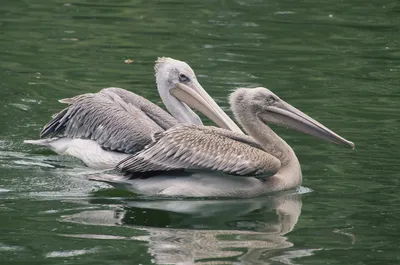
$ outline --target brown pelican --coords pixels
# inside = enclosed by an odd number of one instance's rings
[[[179,124],[163,132],[155,134],[153,142],[143,150],[123,160],[117,165],[117,169],[127,173],[169,171],[169,173],[144,179],[135,179],[114,175],[106,175],[92,176],[91,179],[107,182],[115,186],[123,186],[133,191],[149,195],[202,197],[207,196],[236,197],[249,197],[271,192],[285,190],[297,187],[302,183],[302,174],[300,164],[292,148],[265,124],[269,122],[288,127],[326,140],[338,144],[354,148],[354,144],[341,137],[307,115],[285,102],[265,87],[251,88],[240,88],[230,95],[230,104],[237,121],[241,124],[245,131],[258,142],[259,146],[255,145],[241,134],[214,127]],[[212,170],[230,174],[212,174]],[[190,171],[186,172],[173,172],[182,169]],[[177,84],[177,89],[185,85]]]
[[[150,143],[152,134],[161,132],[180,123],[202,125],[201,119],[187,106],[193,107],[212,119],[220,127],[242,133],[238,126],[231,120],[206,92],[197,80],[194,72],[189,65],[184,62],[170,58],[162,57],[157,60],[154,68],[155,72],[157,87],[162,100],[171,115],[155,104],[144,98],[129,91],[119,88],[106,88],[97,93],[88,93],[59,101],[70,105],[52,118],[45,126],[40,135],[41,138],[54,137],[40,140],[26,140],[25,143],[45,146],[60,154],[73,156],[82,160],[87,166],[97,169],[113,169],[117,163],[129,155],[141,150]],[[178,84],[183,84],[180,89],[172,89]]]

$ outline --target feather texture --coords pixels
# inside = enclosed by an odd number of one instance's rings
[[[182,169],[204,169],[220,171],[231,174],[244,175],[275,174],[279,169],[281,164],[278,159],[262,150],[254,141],[251,137],[214,127],[207,127],[195,125],[186,125],[180,124],[164,132],[159,132],[154,134],[154,142],[148,145],[144,150],[121,161],[116,168],[121,171],[130,173],[162,170],[167,171]]]
[[[117,88],[106,88],[97,93],[89,93],[70,98],[59,101],[70,105],[59,113],[53,116],[53,119],[49,123],[45,125],[41,133],[41,138],[59,136],[94,140],[100,144],[103,149],[122,152],[131,154],[143,149],[145,145],[151,142],[151,135],[156,132],[161,132],[178,123],[177,120],[155,104],[142,97],[123,89]]]

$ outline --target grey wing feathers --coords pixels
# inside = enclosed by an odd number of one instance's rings
[[[244,134],[240,134],[232,131],[216,127],[211,127],[213,128],[212,130],[219,134],[219,135],[227,137],[233,140],[235,140],[246,144],[252,147],[257,148],[263,151],[265,151],[264,150],[260,144],[256,142],[253,138],[249,136]]]
[[[194,125],[178,125],[168,130],[154,135],[154,142],[138,153],[125,159],[118,164],[116,168],[121,171],[130,173],[152,171],[166,171],[182,169],[205,169],[221,171],[227,173],[241,175],[275,174],[279,169],[281,164],[278,159],[259,149],[248,144],[245,136],[245,141],[239,141],[240,135],[236,138],[227,136],[222,133],[220,128],[210,127],[205,127]]]
[[[163,131],[163,129],[134,105],[124,100],[116,93],[107,89],[104,89],[98,93],[91,93],[79,95],[75,97],[61,100],[61,102],[69,104],[69,107],[54,115],[52,120],[45,126],[41,133],[41,138],[48,137],[52,137],[61,135],[73,138],[83,138],[95,140],[105,149],[129,153],[134,153],[144,148],[145,145],[151,142],[151,134],[159,131]]]
[[[174,117],[157,105],[153,103],[145,98],[127,90],[115,87],[108,87],[110,88],[105,88],[100,91],[100,93],[111,95],[115,94],[119,96],[122,100],[129,104],[133,105],[142,111],[151,119],[155,122],[162,128],[165,130],[170,128],[178,124],[178,121]]]

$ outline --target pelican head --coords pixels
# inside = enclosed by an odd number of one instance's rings
[[[231,106],[234,113],[247,113],[248,117],[243,117],[246,119],[250,119],[255,116],[265,123],[272,123],[293,129],[340,145],[348,146],[354,149],[355,146],[353,142],[349,141],[335,133],[323,125],[281,99],[275,94],[266,88],[262,87],[257,87],[255,88],[240,88],[231,94],[230,99]]]
[[[164,104],[171,114],[183,123],[188,123],[202,125],[200,118],[188,107],[193,107],[207,116],[223,128],[242,133],[242,132],[239,128],[208,94],[199,83],[194,72],[190,66],[185,62],[166,57],[160,57],[156,62],[155,67],[155,73],[158,90]]]

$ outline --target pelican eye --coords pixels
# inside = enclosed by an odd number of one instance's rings
[[[186,83],[190,81],[189,77],[184,74],[179,74],[179,81],[185,83]]]
[[[267,98],[267,102],[271,104],[272,103],[276,101],[277,100],[276,97],[275,97],[271,95],[272,96],[268,96]]]

